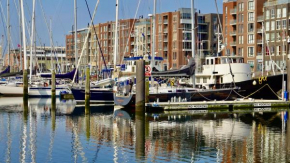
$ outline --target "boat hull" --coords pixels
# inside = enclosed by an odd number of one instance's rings
[[[211,90],[204,90],[192,92],[178,92],[174,93],[170,92],[166,93],[150,93],[149,98],[149,102],[157,102],[157,98],[159,102],[178,101],[198,101],[219,100],[233,100],[237,98],[237,96],[233,91],[233,89],[213,89]],[[129,106],[134,106],[135,104],[135,100],[136,96],[135,94],[131,94],[127,96],[121,96],[114,94],[114,99],[115,105],[124,106],[124,107]],[[239,89],[235,89],[236,92]]]
[[[237,97],[243,98],[244,97],[258,99],[278,99],[280,98],[276,95],[282,96],[281,95],[276,93],[282,90],[282,86],[283,74],[278,74],[280,75],[266,76],[268,77],[259,78],[255,78],[253,79],[235,83],[236,86],[241,88],[241,92],[240,90],[239,94],[242,95]],[[232,86],[233,84],[229,83],[231,84],[222,84],[216,85],[216,88],[224,88]],[[287,81],[287,74],[284,74],[284,77],[285,81]],[[210,87],[213,86],[212,84]],[[275,92],[276,94],[272,93]]]
[[[18,97],[23,96],[23,87],[7,86],[1,86],[0,84],[0,94],[7,97],[12,97],[10,96],[14,97]]]
[[[28,91],[29,93],[28,92],[29,97],[51,97],[51,87],[30,87]],[[56,90],[55,94],[56,92],[56,96],[60,96],[60,94],[63,90],[64,91],[68,92],[69,90],[67,88],[63,87],[56,87],[55,92]]]
[[[112,89],[101,89],[95,88],[97,89],[90,89],[90,102],[99,103],[112,103],[114,102],[114,98]],[[71,88],[72,93],[74,97],[77,102],[84,102],[85,100],[85,89],[81,88]]]

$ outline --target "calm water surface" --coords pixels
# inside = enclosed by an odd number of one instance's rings
[[[90,108],[91,114],[86,116],[84,107],[76,107],[74,101],[61,101],[57,100],[56,111],[52,111],[51,99],[29,99],[28,104],[23,104],[22,98],[0,98],[0,162],[121,162],[239,162],[290,162],[290,124],[288,120],[288,110],[279,110],[269,109],[263,112],[235,112],[215,113],[199,112],[193,111],[146,113],[145,118],[135,115],[133,111],[116,110],[111,106],[96,106]]]

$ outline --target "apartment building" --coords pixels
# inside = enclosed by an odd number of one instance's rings
[[[134,28],[134,34],[133,32],[134,38],[134,42],[132,42],[133,47],[132,47],[134,51],[133,52],[133,56],[142,56],[146,54],[151,54],[151,25],[150,19],[141,19],[143,18],[136,20],[136,22]]]
[[[74,31],[71,31],[69,35],[66,35],[66,49],[67,59],[69,62],[69,68],[72,69],[76,66],[75,59],[75,40]],[[85,28],[77,30],[77,52],[78,58],[79,60],[82,50],[87,34],[88,28]],[[89,43],[87,43],[84,47],[83,56],[80,62],[80,68],[83,69],[88,63],[88,57],[87,57],[89,53]]]
[[[262,25],[261,16],[263,16],[263,5],[266,0],[224,0],[223,7],[223,39],[225,47],[223,51],[223,55],[234,55],[243,56],[246,62],[252,65],[252,71],[260,71],[261,69],[262,62],[260,59],[262,55],[262,31],[261,33]]]
[[[290,41],[289,37],[289,33],[290,27],[289,29],[290,22],[289,15],[290,2],[285,0],[273,0],[264,3],[264,8],[263,21],[265,33],[264,45],[264,65],[265,71],[269,71],[268,72],[272,71],[271,60],[272,60],[280,67],[286,66],[286,61],[287,57],[290,53],[290,49],[289,45]],[[278,70],[276,66],[274,66],[274,70]]]
[[[118,37],[118,43],[117,64],[121,64],[124,57],[135,56],[142,56],[146,54],[151,54],[152,42],[152,38],[155,37],[155,55],[164,58],[162,65],[163,70],[174,69],[178,69],[187,63],[186,55],[188,54],[192,55],[192,35],[191,12],[191,8],[181,8],[176,11],[156,14],[155,23],[155,27],[156,35],[152,36],[153,31],[152,28],[153,24],[152,17],[147,18],[143,18],[143,16],[136,20],[132,19],[119,20]],[[91,28],[87,54],[85,57],[88,64],[100,70],[104,68],[103,57],[106,62],[107,66],[113,66],[114,43],[115,33],[115,22],[110,21],[105,23],[100,23]],[[195,33],[196,39],[195,54],[203,57],[207,55],[212,55],[217,53],[217,48],[218,40],[216,34],[218,31],[218,14],[200,14],[195,13]],[[74,46],[73,35],[66,35],[66,52],[71,61],[74,61]],[[83,40],[82,33],[86,32],[82,30],[78,30],[80,34],[78,34],[78,40]],[[99,43],[97,41],[96,34],[98,37]],[[101,49],[97,45],[100,44]]]

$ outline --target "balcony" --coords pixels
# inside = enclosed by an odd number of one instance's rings
[[[207,33],[209,32],[205,29],[202,29],[198,30],[198,33]]]
[[[168,47],[164,47],[163,50],[164,51],[168,51]]]
[[[263,22],[264,20],[263,15],[257,17],[257,22]]]
[[[230,10],[230,14],[233,15],[237,14],[237,9],[235,8]]]
[[[164,42],[168,42],[168,38],[164,38],[163,41]]]
[[[230,36],[236,36],[236,30],[235,30],[231,32],[230,31]]]
[[[163,24],[168,24],[168,19],[164,19],[163,22]]]
[[[168,28],[164,28],[163,31],[163,33],[168,33]]]
[[[261,40],[257,40],[257,44],[263,44],[262,40],[260,39]]]
[[[236,46],[236,41],[234,41],[230,43],[230,46]]]
[[[257,31],[257,33],[262,33],[262,28],[258,28]]]
[[[230,23],[230,25],[236,25],[236,20],[231,20]]]

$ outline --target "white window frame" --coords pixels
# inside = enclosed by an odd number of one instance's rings
[[[254,46],[251,46],[247,47],[247,56],[250,57],[254,57],[254,50],[255,50]],[[251,56],[249,53],[249,49],[252,48],[253,50],[253,52]]]

